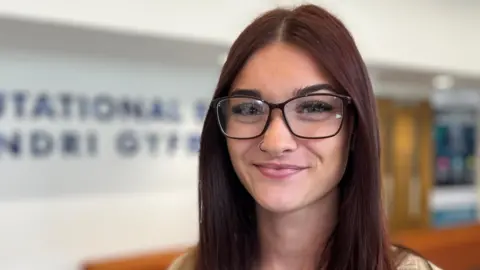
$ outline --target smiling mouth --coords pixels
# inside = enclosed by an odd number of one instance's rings
[[[268,163],[262,164],[264,163],[260,164],[254,164],[257,169],[266,177],[270,179],[277,179],[279,180],[288,178],[308,168],[306,167],[288,164],[276,164]]]

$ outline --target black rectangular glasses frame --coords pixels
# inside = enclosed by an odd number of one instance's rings
[[[275,109],[281,110],[283,117],[284,122],[291,133],[297,137],[305,139],[322,139],[332,137],[338,134],[342,127],[344,120],[343,116],[338,129],[335,133],[327,136],[315,137],[298,136],[292,129],[286,117],[285,110],[285,105],[293,100],[306,97],[319,96],[329,96],[336,97],[342,100],[342,117],[345,112],[348,105],[350,105],[352,101],[351,97],[332,93],[314,93],[312,94],[302,95],[293,97],[283,102],[279,103],[272,103],[260,98],[246,95],[235,95],[222,97],[212,100],[211,105],[215,112],[217,120],[218,125],[223,134],[228,138],[241,140],[252,139],[262,136],[267,130],[271,120],[272,111]],[[230,136],[224,131],[222,127],[221,122],[219,111],[219,105],[222,101],[227,100],[233,98],[247,98],[260,101],[267,105],[269,108],[269,114],[267,120],[263,129],[258,135],[250,137],[234,137]]]

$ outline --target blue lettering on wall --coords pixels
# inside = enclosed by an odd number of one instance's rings
[[[63,93],[59,95],[59,99],[60,103],[61,111],[60,115],[64,116],[62,117],[65,118],[70,118],[72,115],[72,105],[73,99],[71,95],[66,93]]]
[[[37,158],[43,158],[47,157],[52,154],[54,149],[53,148],[54,145],[53,136],[49,133],[45,131],[41,130],[36,130],[31,133],[30,144],[31,151],[32,155],[33,156]]]
[[[77,132],[66,132],[63,134],[62,149],[62,153],[66,156],[78,156],[80,153],[80,134]]]
[[[139,150],[139,143],[137,138],[135,135],[134,131],[129,130],[125,131],[124,131],[119,134],[116,140],[116,146],[118,153],[119,153],[124,156],[130,157],[136,155]]]
[[[200,149],[200,134],[190,134],[188,137],[188,149],[190,153],[198,153],[198,152]]]
[[[64,157],[79,157],[84,153],[89,156],[94,156],[97,152],[98,139],[97,135],[93,132],[87,132],[84,139],[81,133],[77,131],[64,131],[60,137],[60,151]]]
[[[167,142],[167,153],[172,154],[174,154],[176,151],[178,147],[178,137],[176,133],[172,133],[168,135]]]
[[[0,156],[3,156],[3,153],[6,152],[11,155],[11,156],[16,157],[20,156],[22,148],[21,147],[21,137],[20,132],[16,131],[11,135],[1,134],[0,132]]]
[[[98,155],[100,142],[114,142],[110,145],[116,154],[127,157],[133,157],[146,153],[152,156],[162,155],[193,154],[199,153],[200,134],[182,131],[183,127],[191,125],[192,116],[194,125],[203,122],[210,103],[200,100],[196,100],[186,106],[174,98],[156,97],[144,98],[138,97],[132,98],[104,93],[91,95],[80,92],[61,92],[53,94],[48,91],[8,90],[0,89],[0,121],[9,121],[5,126],[12,131],[4,132],[0,131],[0,158],[12,158],[26,155],[39,159],[44,159],[56,156],[71,158],[90,157]],[[112,138],[101,138],[100,134],[109,134],[100,131],[102,127],[115,121],[122,126],[128,126],[129,129],[121,131]],[[37,125],[29,124],[41,119],[54,120],[57,127],[73,127],[58,132],[46,127],[42,129]],[[156,130],[147,132],[137,131],[131,124],[141,124]],[[185,118],[189,123],[181,123]]]
[[[51,103],[49,96],[43,93],[38,96],[35,102],[33,110],[33,115],[37,118],[41,117],[45,117],[52,118],[54,115],[54,111],[53,106]]]
[[[121,101],[118,109],[120,114],[123,115],[123,119],[125,119],[132,118],[137,120],[143,118],[144,114],[145,114],[144,109],[142,102],[138,101],[129,100],[127,99],[128,100],[123,100]]]
[[[172,100],[169,102],[163,102],[159,100],[155,100],[152,105],[150,112],[150,117],[153,119],[168,121],[173,122],[177,122],[181,121],[180,110],[178,103],[176,100]]]
[[[108,121],[112,120],[115,114],[115,108],[114,101],[110,98],[112,97],[101,95],[103,96],[99,96],[94,99],[94,112],[96,119],[100,120],[101,121]]]
[[[8,134],[0,133],[0,157],[10,156],[11,157],[19,157],[25,154],[38,158],[43,158],[50,157],[58,153],[62,155],[62,157],[70,157],[93,156],[97,154],[98,150],[98,135],[94,132],[88,132],[84,134],[78,131],[68,130],[63,132],[58,135],[52,133],[45,130],[37,129],[24,133],[17,131]]]
[[[149,98],[149,99],[118,97],[114,95],[104,94],[99,94],[92,96],[81,95],[72,93],[63,93],[55,95],[44,92],[31,96],[28,91],[15,90],[11,92],[2,91],[0,97],[0,113],[4,112],[7,108],[6,103],[12,102],[12,116],[16,118],[22,118],[33,117],[36,119],[42,118],[66,120],[76,119],[85,120],[89,119],[102,122],[106,122],[116,120],[120,121],[131,120],[162,121],[172,123],[176,123],[182,121],[182,117],[181,108],[178,100],[174,99]],[[198,119],[202,119],[206,108],[204,103],[199,102],[196,106],[196,114]]]
[[[25,92],[21,91],[16,91],[12,94],[15,111],[15,116],[18,117],[23,117],[25,113],[25,103],[27,95]]]

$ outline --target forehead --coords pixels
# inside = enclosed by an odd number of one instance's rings
[[[237,88],[258,90],[264,98],[277,99],[288,98],[292,96],[297,89],[318,84],[329,84],[327,77],[320,69],[318,64],[304,51],[294,46],[283,43],[274,43],[259,50],[252,55],[238,75],[232,87],[232,90]]]

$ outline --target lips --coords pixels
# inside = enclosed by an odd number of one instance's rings
[[[307,167],[290,164],[272,163],[258,163],[253,165],[266,177],[272,179],[285,179],[290,177],[306,169]]]

